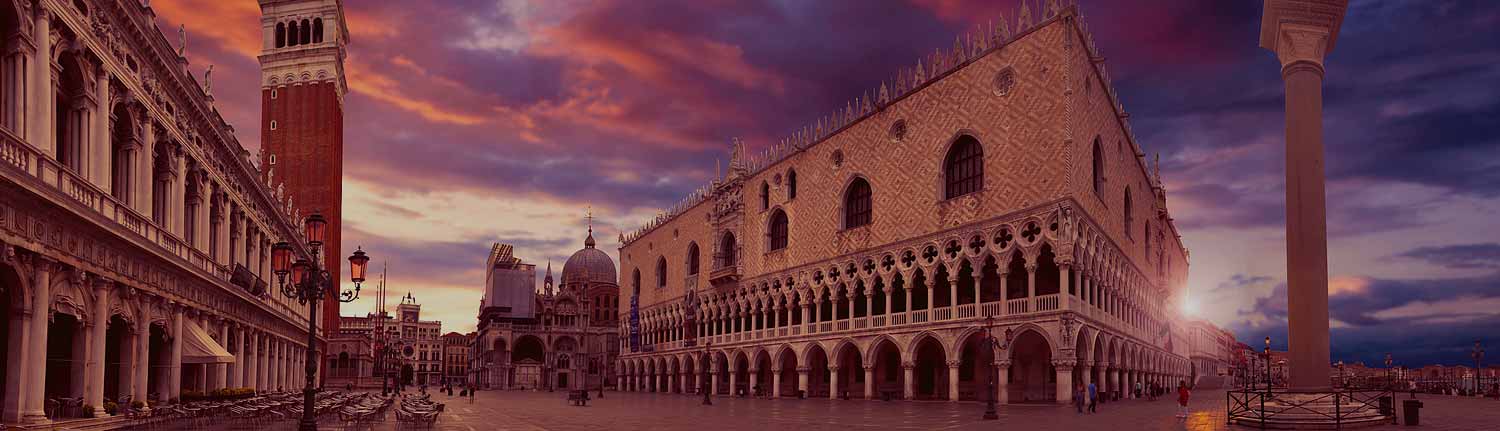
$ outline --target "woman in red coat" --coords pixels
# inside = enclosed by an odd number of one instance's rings
[[[1184,381],[1180,381],[1179,386],[1177,390],[1178,396],[1179,412],[1176,417],[1181,418],[1186,418],[1188,414],[1187,407],[1190,396],[1190,391]]]

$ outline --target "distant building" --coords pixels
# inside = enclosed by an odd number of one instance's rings
[[[1186,323],[1189,334],[1189,343],[1190,375],[1193,380],[1195,387],[1208,388],[1233,387],[1235,384],[1230,373],[1231,364],[1234,358],[1234,350],[1238,344],[1232,333],[1204,320],[1193,320]]]
[[[445,384],[450,384],[454,386],[463,386],[467,381],[467,371],[469,366],[470,348],[477,333],[462,334],[455,332],[450,332],[442,336],[443,353],[442,360],[443,377],[441,381]]]
[[[441,336],[441,322],[420,320],[420,306],[409,292],[397,307],[396,315],[370,313],[362,317],[341,315],[338,335],[330,338],[329,347],[323,358],[331,373],[326,383],[330,387],[343,387],[349,384],[362,388],[381,388],[380,358],[378,352],[384,342],[391,346],[391,356],[384,359],[386,372],[393,376],[392,384],[421,385],[436,386],[443,381],[443,356],[445,348]],[[386,337],[380,337],[378,333],[383,328]]]
[[[470,381],[483,389],[590,389],[613,385],[619,341],[616,333],[619,291],[614,263],[607,253],[596,249],[591,229],[582,248],[564,263],[561,286],[555,290],[549,263],[544,280],[544,291],[539,295],[535,287],[535,267],[512,255],[513,247],[507,244],[494,244],[487,262],[486,292],[479,314],[478,330],[471,352]]]

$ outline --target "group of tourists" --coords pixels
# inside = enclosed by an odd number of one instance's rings
[[[1073,400],[1078,413],[1097,413],[1097,406],[1099,399],[1099,392],[1095,383],[1091,382],[1086,385],[1076,385],[1074,389]],[[1178,412],[1176,418],[1185,418],[1188,416],[1187,405],[1192,392],[1185,382],[1179,382],[1177,391]],[[1164,394],[1164,388],[1157,386],[1145,387],[1138,381],[1134,388],[1134,393],[1138,398],[1144,394],[1149,395],[1149,400],[1154,401],[1157,396]]]

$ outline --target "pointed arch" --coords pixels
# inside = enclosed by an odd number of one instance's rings
[[[982,190],[984,165],[982,144],[971,135],[962,134],[951,145],[944,159],[944,192],[945,200],[955,198]]]
[[[696,242],[690,242],[687,249],[687,271],[688,275],[697,275],[700,270],[700,252],[699,247]]]

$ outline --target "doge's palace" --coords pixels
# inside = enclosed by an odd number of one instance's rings
[[[1133,397],[1136,384],[1172,387],[1193,373],[1178,304],[1185,291],[1187,255],[1166,206],[1166,192],[1132,132],[1099,53],[1076,6],[1049,2],[1043,10],[1031,10],[1026,2],[1016,14],[917,61],[891,79],[755,155],[736,139],[726,171],[637,231],[621,236],[621,372],[618,384],[626,390],[792,397],[976,400],[996,399],[1007,403],[1066,403],[1077,386],[1095,383],[1108,397]]]
[[[300,256],[309,255],[296,224],[300,210],[279,191],[266,187],[262,175],[213,104],[211,77],[190,74],[184,34],[162,34],[148,3],[131,0],[0,0],[0,32],[5,43],[0,85],[0,278],[4,367],[0,400],[4,424],[35,423],[71,417],[109,415],[111,407],[136,402],[174,402],[222,388],[289,389],[300,385],[307,313],[297,303],[270,292],[269,245],[289,241]]]

